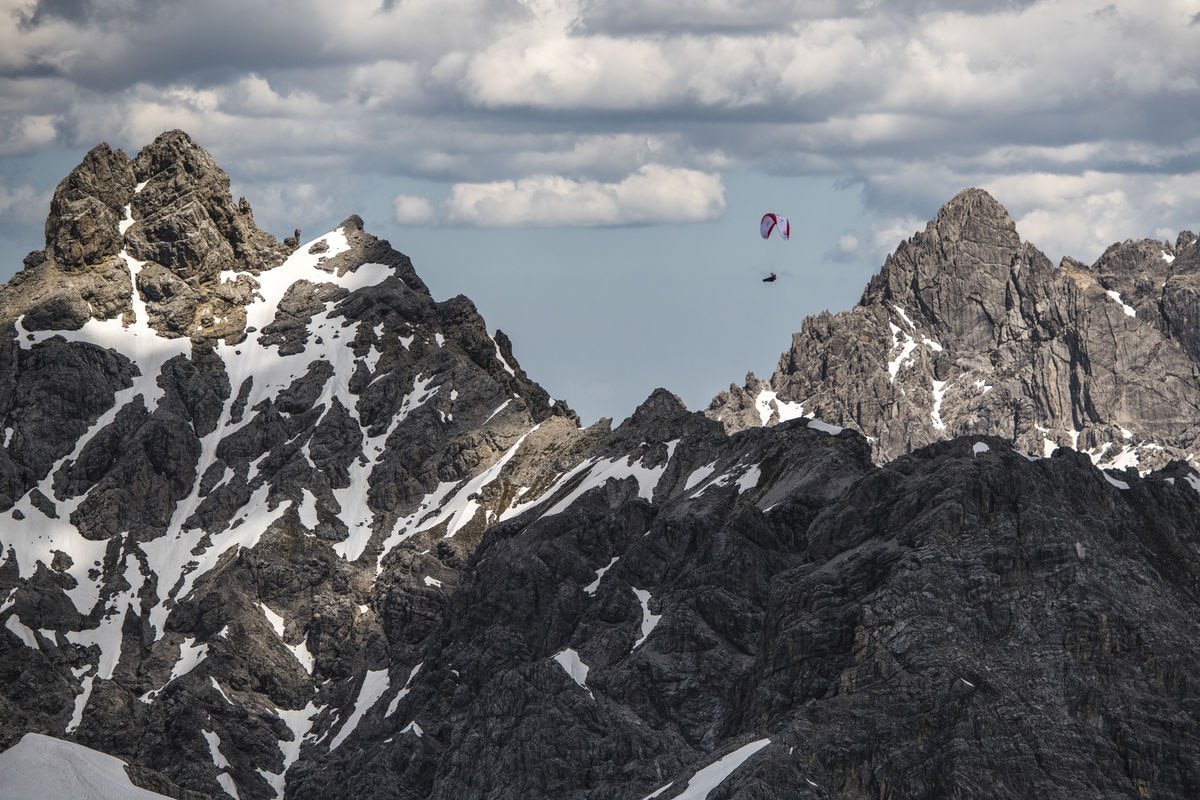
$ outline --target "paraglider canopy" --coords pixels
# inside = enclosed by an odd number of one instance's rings
[[[767,239],[774,230],[782,240],[788,240],[790,233],[790,224],[786,217],[773,213],[766,213],[762,218],[760,224],[760,232],[763,239]]]

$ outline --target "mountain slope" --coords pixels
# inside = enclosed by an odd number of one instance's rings
[[[491,334],[467,298],[435,302],[406,257],[365,232],[358,217],[306,243],[262,233],[209,155],[179,131],[165,133],[134,158],[100,145],[58,188],[47,225],[47,244],[0,293],[0,420],[0,746],[33,731],[70,739],[131,763],[151,791],[231,798],[637,798],[1190,796],[1200,761],[1200,716],[1191,682],[1200,664],[1200,480],[1186,462],[1197,400],[1190,304],[1196,238],[1116,245],[1095,265],[1049,265],[986,193],[967,190],[889,259],[853,311],[807,320],[771,380],[734,387],[699,414],[660,389],[620,425],[581,428],[576,416],[523,373],[504,334]]]
[[[80,220],[50,219],[47,246],[6,289],[4,313],[11,320],[0,414],[5,419],[3,560],[7,728],[65,732],[94,747],[144,764],[178,760],[165,771],[202,789],[218,791],[211,763],[228,760],[227,773],[244,779],[242,796],[271,796],[311,724],[304,715],[329,704],[318,687],[386,660],[406,639],[385,645],[379,618],[392,612],[436,616],[447,590],[431,591],[412,570],[413,554],[377,581],[402,541],[438,543],[437,551],[415,558],[424,570],[452,575],[477,541],[487,517],[497,515],[512,498],[480,491],[540,423],[570,439],[579,429],[573,413],[523,376],[503,334],[491,337],[468,299],[434,302],[406,258],[363,232],[357,217],[285,256],[285,248],[254,227],[248,206],[228,199],[228,180],[186,135],[172,131],[131,159],[100,146],[61,185],[53,208],[78,209]],[[184,759],[208,761],[207,779]],[[325,691],[337,699],[352,688],[335,684]],[[218,759],[212,741],[223,741],[229,754]],[[405,636],[420,639],[419,618]]]

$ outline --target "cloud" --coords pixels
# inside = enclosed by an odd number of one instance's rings
[[[431,223],[435,221],[436,215],[433,205],[427,198],[408,195],[397,195],[393,199],[396,222],[407,225]]]
[[[270,223],[279,220],[295,220],[326,216],[334,210],[332,199],[313,183],[302,181],[272,182],[253,184],[253,191],[248,192],[244,186],[236,185],[231,187],[234,196],[253,195],[252,205],[258,224],[268,228],[273,227]],[[288,234],[290,230],[281,230],[280,234]]]
[[[449,222],[486,227],[559,226],[598,226],[696,222],[714,219],[725,210],[724,187],[718,176],[690,170],[648,165],[618,182],[579,181],[557,176],[541,175],[514,181],[455,185],[446,203]]]
[[[50,193],[40,191],[32,184],[21,184],[10,187],[0,178],[0,225],[35,225],[43,222],[51,197]]]
[[[1127,174],[1087,171],[1081,174],[1043,174],[997,177],[986,186],[1011,211],[1021,238],[1044,250],[1055,262],[1067,255],[1090,264],[1110,244],[1132,238],[1168,238],[1173,244],[1176,233],[1196,227],[1195,209],[1200,206],[1200,172],[1179,175]]]
[[[1177,221],[1185,205],[1155,202],[1163,177],[1200,172],[1200,48],[1194,47],[1196,0],[1117,1],[1099,13],[1089,0],[898,0],[846,3],[822,0],[352,0],[334,5],[318,0],[217,0],[202,4],[141,0],[0,0],[0,159],[105,141],[133,152],[166,128],[184,127],[231,172],[256,185],[311,184],[326,198],[371,175],[437,182],[450,198],[438,215],[456,224],[609,225],[671,220],[636,197],[668,185],[682,221],[713,218],[724,202],[720,174],[733,170],[860,179],[867,211],[884,221],[922,218],[963,187],[990,182],[1021,198],[1012,208],[1026,226],[1063,243],[1069,230],[1084,251],[1111,226],[1081,219],[1055,234],[1044,219],[1069,208],[1044,192],[1020,191],[1021,178],[1054,186],[1079,201],[1075,187],[1094,187],[1109,199],[1093,211],[1100,216],[1127,213],[1140,225],[1150,207]],[[296,215],[321,204],[282,190],[259,205],[292,203]],[[434,217],[413,202],[396,211],[415,224]]]
[[[837,263],[852,263],[858,260],[862,253],[862,244],[857,234],[851,231],[845,231],[838,239],[834,246],[823,255],[825,260]]]

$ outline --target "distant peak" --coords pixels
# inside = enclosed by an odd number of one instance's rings
[[[942,206],[934,220],[930,222],[927,232],[936,232],[939,239],[945,242],[972,242],[1012,249],[1019,247],[1020,241],[1015,225],[1008,211],[986,190],[968,187]]]
[[[356,214],[352,214],[338,225],[337,227],[350,231],[364,231],[364,223],[361,217]]]

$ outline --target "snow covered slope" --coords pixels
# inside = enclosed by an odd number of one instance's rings
[[[70,742],[34,733],[25,735],[17,744],[0,754],[0,800],[31,800],[36,797],[45,800],[160,800],[166,796],[140,788],[132,784],[126,772],[124,762],[113,757]]]

